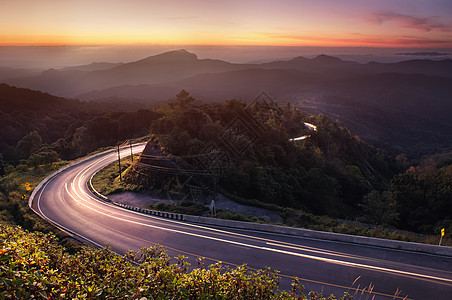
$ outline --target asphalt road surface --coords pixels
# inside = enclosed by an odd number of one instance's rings
[[[167,253],[172,257],[182,254],[196,267],[196,257],[204,257],[206,265],[219,261],[232,266],[246,263],[250,268],[259,269],[269,267],[280,271],[282,288],[289,288],[292,277],[298,277],[306,288],[321,291],[326,295],[333,293],[338,297],[345,291],[355,294],[358,288],[357,299],[401,299],[452,299],[452,258],[443,256],[337,242],[259,232],[202,225],[160,218],[126,210],[98,199],[88,190],[87,181],[95,172],[117,159],[117,153],[109,152],[84,161],[70,168],[51,179],[36,195],[31,207],[41,216],[69,232],[99,247],[107,245],[118,254],[158,244],[167,249]],[[130,155],[130,149],[124,147],[120,156]],[[134,153],[142,151],[144,146],[134,148]],[[373,290],[370,297],[368,290]]]

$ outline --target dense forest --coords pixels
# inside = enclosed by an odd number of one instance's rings
[[[451,226],[447,212],[451,209],[450,187],[452,182],[447,154],[429,159],[429,166],[411,166],[403,154],[393,158],[381,149],[370,146],[345,128],[323,115],[309,115],[289,104],[281,106],[271,101],[257,101],[248,105],[239,100],[230,100],[220,104],[198,104],[187,92],[183,91],[171,101],[161,104],[155,111],[161,115],[152,122],[150,132],[153,140],[174,163],[164,166],[170,169],[178,168],[193,173],[204,170],[209,175],[202,178],[211,191],[215,188],[235,199],[253,199],[270,204],[304,210],[314,214],[359,221],[371,224],[401,228],[422,233],[434,234],[442,227]],[[162,172],[142,167],[129,180],[143,184],[149,189],[160,189],[172,178],[163,176]],[[312,130],[307,124],[314,124],[316,128]],[[308,136],[302,139],[291,139],[301,136]]]
[[[174,156],[199,155],[214,148],[221,152],[215,155],[227,158],[219,180],[221,186],[232,194],[245,198],[252,198],[277,205],[308,209],[318,214],[341,215],[349,211],[349,205],[359,201],[364,194],[375,188],[385,188],[389,183],[388,179],[395,171],[395,166],[391,160],[380,151],[367,145],[351,135],[345,128],[340,127],[323,115],[309,116],[298,109],[289,105],[281,108],[277,103],[256,102],[247,108],[243,102],[236,100],[227,101],[223,104],[204,105],[197,107],[192,104],[195,100],[182,91],[173,103],[160,105],[159,112],[163,115],[152,123],[151,132],[157,135],[159,144]],[[304,122],[314,123],[318,130],[311,133]],[[289,139],[309,134],[310,138],[300,141],[291,141]],[[197,168],[199,161],[191,161],[191,168]],[[215,163],[215,158],[208,157],[209,163]]]

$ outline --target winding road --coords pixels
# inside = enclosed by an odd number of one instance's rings
[[[87,183],[92,175],[117,159],[117,152],[107,151],[73,165],[50,179],[35,193],[31,206],[34,211],[45,219],[80,239],[99,247],[107,245],[116,253],[121,254],[129,250],[136,250],[156,244],[161,244],[172,258],[183,253],[196,268],[196,257],[205,257],[205,264],[221,261],[228,265],[239,265],[245,263],[251,268],[258,269],[269,267],[280,271],[282,288],[288,288],[293,277],[297,276],[305,287],[329,294],[334,292],[338,297],[345,291],[355,294],[357,287],[359,295],[355,299],[365,299],[370,285],[375,299],[402,299],[406,296],[410,299],[452,299],[452,258],[443,256],[376,247],[260,232],[203,225],[161,218],[124,209],[95,197],[89,189]],[[123,148],[120,156],[130,155],[130,148]],[[134,147],[134,153],[142,152],[144,145]]]

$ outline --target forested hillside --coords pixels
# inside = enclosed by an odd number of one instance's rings
[[[418,232],[428,233],[433,232],[439,232],[441,228],[447,228],[449,234],[452,230],[452,154],[450,153],[425,159],[421,164],[415,167],[411,166],[403,173],[397,175],[392,178],[389,191],[398,207],[400,218],[399,227]]]
[[[363,142],[357,137],[353,137],[347,129],[339,126],[324,115],[309,115],[290,105],[280,106],[274,102],[259,101],[247,106],[242,102],[237,100],[227,101],[221,104],[195,105],[195,99],[183,90],[173,102],[162,104],[157,110],[162,116],[151,123],[151,133],[164,151],[172,156],[180,167],[199,172],[203,170],[217,179],[219,186],[230,194],[240,198],[253,199],[282,206],[303,209],[319,214],[348,218],[353,218],[356,214],[357,203],[361,201],[362,197],[373,189],[386,189],[389,185],[389,179],[398,171],[395,162],[381,150],[372,147]],[[159,182],[150,179],[148,189],[160,188]],[[306,122],[316,125],[315,131],[305,126]],[[297,141],[290,140],[305,135],[310,137]],[[203,180],[212,186],[212,179],[207,176]]]
[[[4,84],[0,84],[0,149],[0,174],[4,174],[4,168],[8,165],[16,165],[21,160],[28,160],[34,164],[40,164],[60,159],[73,159],[102,147],[114,145],[119,141],[145,135],[147,134],[151,122],[156,116],[155,112],[144,109],[136,111],[131,111],[125,106],[109,103],[87,103],[74,100],[61,98],[37,91],[12,87]]]
[[[190,178],[187,173],[196,174],[197,180],[188,184],[199,185],[199,179],[207,186],[210,194],[217,190],[238,201],[249,203],[256,201],[280,207],[290,207],[318,215],[359,221],[374,225],[384,225],[433,235],[442,227],[451,228],[450,212],[452,178],[450,174],[451,159],[447,153],[428,159],[417,166],[404,155],[393,157],[382,150],[369,145],[324,115],[310,115],[289,104],[282,106],[270,101],[257,101],[248,105],[238,100],[230,100],[220,104],[199,104],[187,92],[181,91],[174,100],[163,104],[155,111],[161,115],[151,123],[151,138],[171,160],[167,162],[157,159],[161,152],[154,151],[155,158],[147,163],[158,165],[160,169],[142,164],[125,177],[132,183],[138,183],[151,190],[161,192],[166,189],[172,192],[190,194],[189,190],[179,184]],[[177,180],[178,184],[174,184],[174,174],[183,174]]]

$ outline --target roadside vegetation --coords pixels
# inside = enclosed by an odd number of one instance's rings
[[[41,220],[28,208],[28,202],[31,194],[35,187],[46,177],[60,167],[68,163],[64,161],[60,161],[43,165],[33,166],[29,164],[20,164],[15,167],[9,166],[6,174],[0,178],[0,221],[19,225],[29,230],[44,229]]]
[[[72,255],[58,244],[58,240],[51,234],[45,234],[37,232],[31,233],[10,225],[0,224],[0,238],[1,242],[0,255],[0,298],[5,299],[177,299],[343,299],[353,299],[347,292],[342,297],[324,296],[317,292],[306,293],[302,285],[295,279],[289,291],[281,291],[278,287],[280,278],[277,271],[269,270],[252,270],[245,265],[230,268],[220,263],[204,266],[204,260],[198,260],[199,267],[192,268],[183,255],[172,260],[159,245],[148,248],[144,248],[137,252],[128,252],[123,257],[113,254],[108,248],[100,249],[83,248]]]

